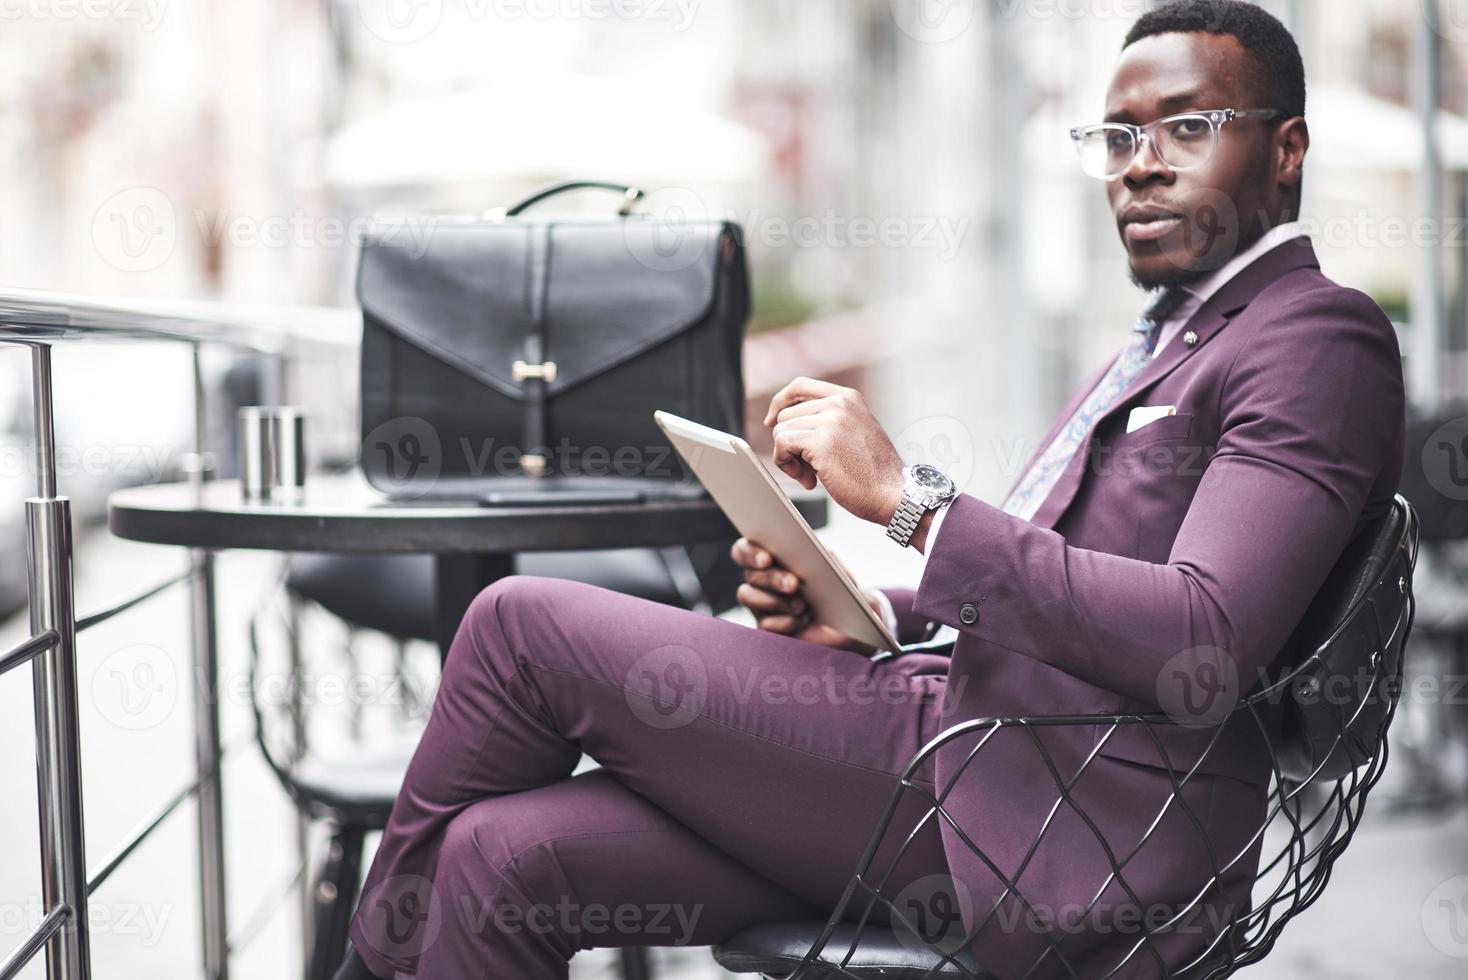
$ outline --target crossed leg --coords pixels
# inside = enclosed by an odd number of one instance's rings
[[[420,977],[565,977],[569,958],[580,949],[634,945],[708,945],[764,920],[820,918],[821,911],[731,859],[620,783],[607,770],[596,770],[538,789],[486,799],[468,807],[449,823],[442,841],[433,889],[441,904],[438,921],[428,922],[417,969]]]
[[[757,921],[817,916],[835,906],[904,765],[941,726],[939,707],[948,661],[936,656],[909,656],[883,663],[573,582],[515,575],[476,596],[452,644],[437,699],[370,871],[352,928],[353,942],[373,972],[425,977],[565,977],[571,953],[587,946],[713,942]],[[937,829],[929,820],[896,863],[892,888],[948,871]],[[894,826],[911,827],[924,808],[909,794]],[[583,751],[603,769],[569,779]],[[878,867],[894,855],[905,834],[889,834]]]

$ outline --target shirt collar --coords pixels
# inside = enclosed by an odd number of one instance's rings
[[[1265,233],[1255,244],[1206,277],[1191,284],[1181,287],[1186,297],[1160,325],[1159,336],[1153,351],[1152,357],[1160,355],[1162,351],[1212,296],[1237,275],[1266,253],[1287,241],[1300,237],[1304,232],[1300,222],[1287,222],[1279,225]]]
[[[1301,236],[1304,232],[1299,221],[1290,221],[1271,228],[1252,246],[1209,275],[1198,281],[1181,287],[1196,299],[1195,310],[1203,304],[1232,279],[1266,253],[1285,242]]]

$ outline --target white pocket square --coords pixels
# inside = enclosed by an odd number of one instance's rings
[[[1131,433],[1161,418],[1176,415],[1176,406],[1169,405],[1167,406],[1157,406],[1137,407],[1132,409],[1129,415],[1126,429],[1126,433]]]

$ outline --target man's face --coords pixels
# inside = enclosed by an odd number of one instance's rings
[[[1287,192],[1276,176],[1275,123],[1250,117],[1223,124],[1214,156],[1198,168],[1175,172],[1160,161],[1149,143],[1121,176],[1106,186],[1134,279],[1145,288],[1191,282],[1216,269],[1259,238],[1271,217],[1279,214]],[[1260,87],[1249,78],[1255,62],[1233,36],[1198,32],[1161,34],[1140,40],[1124,50],[1107,93],[1105,121],[1141,125],[1181,112],[1232,108],[1238,110],[1262,109]]]

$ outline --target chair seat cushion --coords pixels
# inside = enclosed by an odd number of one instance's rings
[[[287,787],[301,804],[339,819],[371,828],[380,828],[385,824],[418,741],[415,734],[362,744],[352,744],[337,751],[307,754],[286,776]]]
[[[291,591],[316,603],[344,621],[398,637],[434,641],[436,572],[433,556],[414,554],[357,555],[303,554],[294,558],[286,585]],[[684,603],[656,549],[629,548],[622,549],[528,553],[516,556],[515,566],[517,573],[579,581],[650,600],[680,606]]]
[[[991,980],[966,949],[954,955],[954,962],[944,962],[937,953],[917,948],[917,943],[901,939],[889,929],[868,924],[862,928],[856,953],[842,967],[837,967],[850,948],[857,931],[855,923],[841,923],[821,953],[819,963],[801,975],[802,980],[822,980],[826,978],[881,978],[885,980],[918,980],[930,977],[967,977],[976,980]],[[746,929],[727,942],[714,947],[714,958],[723,968],[734,973],[752,973],[781,978],[789,976],[817,940],[826,924],[821,921],[766,923]]]
[[[433,555],[404,554],[365,555],[303,554],[294,557],[286,585],[291,591],[318,604],[347,623],[399,637],[429,640],[434,639],[435,569]]]

